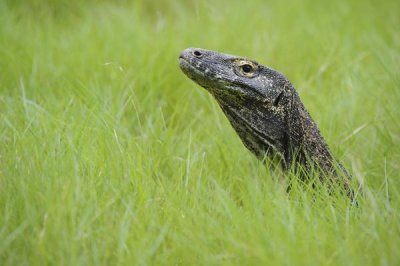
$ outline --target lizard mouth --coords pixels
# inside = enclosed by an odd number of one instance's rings
[[[180,63],[180,67],[185,74],[192,79],[198,80],[196,79],[199,77],[203,77],[204,75],[204,73],[193,65],[190,60],[187,59],[181,56],[179,58]]]
[[[192,64],[190,59],[186,57],[182,54],[180,54],[179,59],[180,65],[179,63],[180,68],[184,71],[185,75],[187,73],[186,71],[190,70],[194,71],[196,70],[194,66]]]
[[[179,56],[180,67],[182,68],[182,66],[186,66],[193,67],[192,62],[192,58],[186,54],[185,53],[181,53]]]
[[[187,76],[201,86],[209,90],[208,88],[214,84],[211,84],[214,80],[215,79],[208,69],[203,69],[204,65],[203,64],[200,60],[196,60],[196,58],[192,58],[181,54],[179,57],[179,61],[180,63],[179,65],[181,69],[185,74]]]
[[[181,55],[179,57],[180,66],[182,70],[183,68],[184,67],[189,67],[191,66],[190,61]]]

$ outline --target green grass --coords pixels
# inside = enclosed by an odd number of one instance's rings
[[[396,1],[268,1],[85,1],[10,1],[0,0],[0,265],[161,265],[400,265],[400,121],[400,4]],[[359,200],[359,207],[351,207],[344,196],[327,194],[321,186],[315,193],[294,181],[293,191],[289,196],[271,172],[246,150],[211,96],[180,73],[177,57],[180,51],[191,45],[249,57],[285,73],[293,83],[335,154],[355,177],[363,183],[364,195]]]

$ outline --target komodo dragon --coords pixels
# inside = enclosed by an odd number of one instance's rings
[[[246,147],[260,159],[263,160],[267,157],[279,156],[283,170],[287,171],[293,164],[298,168],[303,169],[303,173],[310,173],[316,168],[320,170],[320,180],[324,182],[329,181],[340,184],[353,200],[355,194],[351,189],[349,183],[351,177],[346,170],[332,155],[317,126],[305,108],[293,86],[285,76],[276,71],[250,60],[240,57],[198,48],[187,48],[179,55],[180,67],[186,75],[213,95]]]

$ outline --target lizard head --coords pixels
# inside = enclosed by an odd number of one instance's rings
[[[259,157],[263,158],[268,153],[278,154],[284,161],[288,161],[288,135],[289,127],[287,118],[294,89],[283,75],[276,71],[245,58],[198,48],[187,48],[179,56],[181,69],[187,76],[211,93],[217,101],[247,148]]]
[[[179,55],[180,67],[187,76],[206,89],[217,98],[228,98],[235,97],[237,101],[238,99],[273,103],[277,106],[283,91],[283,85],[286,81],[285,77],[276,71],[261,65],[254,61],[240,57],[198,48],[187,48]]]

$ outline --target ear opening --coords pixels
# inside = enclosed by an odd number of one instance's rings
[[[276,107],[279,103],[281,99],[284,92],[283,90],[281,93],[280,91],[280,93],[276,98],[273,103],[274,106]]]

